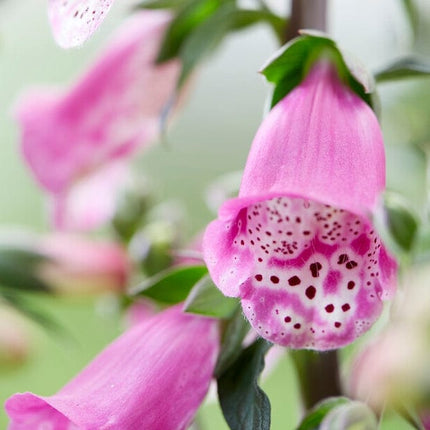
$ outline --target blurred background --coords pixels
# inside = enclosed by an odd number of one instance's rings
[[[254,134],[262,118],[269,88],[257,71],[278,46],[268,28],[261,26],[231,36],[201,68],[194,79],[187,101],[172,126],[164,143],[155,145],[136,160],[135,169],[144,176],[154,190],[158,200],[172,199],[182,206],[186,217],[186,233],[188,237],[202,229],[214,216],[204,203],[205,189],[221,174],[242,169]],[[0,229],[21,227],[40,232],[49,231],[45,197],[32,178],[20,155],[19,132],[12,116],[14,102],[23,89],[33,85],[48,84],[66,85],[83,71],[127,12],[127,2],[116,2],[104,24],[94,37],[80,49],[62,50],[54,44],[46,16],[46,2],[39,0],[1,0],[0,8]],[[75,374],[110,341],[120,333],[124,325],[114,300],[108,296],[98,299],[33,298],[39,308],[61,321],[67,335],[49,333],[29,321],[31,356],[21,364],[0,366],[0,404],[14,392],[29,391],[47,395],[54,393]],[[382,123],[387,149],[388,171],[388,188],[403,194],[411,207],[422,217],[426,216],[427,202],[426,162],[425,151],[429,143],[430,79],[424,78],[380,85],[378,89],[382,108]],[[416,52],[430,57],[430,35],[427,30],[430,17],[430,3],[422,0],[415,34],[405,13],[404,2],[397,0],[338,0],[330,2],[329,32],[343,48],[356,56],[372,71],[376,71],[402,54]],[[293,429],[298,421],[300,410],[296,380],[286,354],[262,385],[272,402],[273,429]],[[206,405],[200,418],[204,429],[216,430],[228,429],[216,405]],[[381,428],[396,430],[409,429],[408,425],[395,416],[388,416]],[[280,11],[288,10],[288,2],[271,0]],[[7,418],[0,408],[0,428],[6,428]],[[343,352],[347,369],[349,353],[355,346]]]

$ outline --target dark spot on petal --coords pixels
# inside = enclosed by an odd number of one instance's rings
[[[346,311],[350,310],[350,305],[348,303],[344,303],[346,304],[342,305],[342,307],[341,307],[343,312],[348,312]]]
[[[322,268],[322,265],[318,262],[310,264],[310,270],[313,278],[319,277],[319,272]]]
[[[306,289],[305,293],[308,298],[312,300],[315,297],[316,293],[316,288],[314,286],[310,286]]]
[[[339,322],[335,322],[334,324],[336,328],[337,328],[341,327],[341,323]]]
[[[296,329],[300,329],[301,328],[301,324],[300,323],[296,323],[295,325],[294,323],[294,328]]]
[[[284,319],[284,320],[286,323],[290,323],[291,321],[291,317],[290,316],[286,316]]]
[[[334,310],[334,305],[332,304],[330,304],[326,306],[325,309],[327,313],[332,313]]]
[[[288,281],[289,285],[291,286],[295,286],[300,284],[301,282],[300,278],[298,276],[294,276],[288,279]]]
[[[355,282],[353,281],[349,281],[347,285],[347,287],[350,291],[351,290],[355,287]]]
[[[271,282],[275,284],[279,283],[279,277],[272,275],[270,278]]]
[[[348,255],[346,254],[341,254],[338,259],[337,264],[342,264],[346,263],[349,259]]]
[[[262,281],[263,278],[261,274],[257,274],[255,277],[256,280],[258,281]]]
[[[352,269],[356,267],[358,265],[357,262],[353,261],[349,261],[346,265],[347,270],[348,269]]]

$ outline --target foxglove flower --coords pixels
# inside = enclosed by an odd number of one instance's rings
[[[107,49],[93,67],[68,91],[39,90],[26,95],[18,103],[16,114],[22,129],[22,145],[24,156],[39,183],[51,194],[53,202],[53,219],[57,228],[67,229],[93,229],[113,216],[117,194],[128,181],[128,164],[130,157],[158,136],[160,116],[173,95],[180,66],[176,60],[159,66],[154,64],[163,35],[170,18],[163,12],[141,12],[137,13],[126,22]]]
[[[95,32],[107,14],[112,5],[113,0],[49,0],[48,13],[55,40],[62,48],[69,48],[81,45],[84,42]]]
[[[39,239],[36,248],[38,252],[47,257],[47,261],[42,262],[37,270],[38,275],[57,293],[66,294],[88,294],[101,293],[109,291],[117,292],[125,289],[129,276],[131,264],[125,250],[116,243],[92,240],[77,235],[65,234],[52,234]]]
[[[180,305],[159,313],[130,329],[107,348],[74,379],[53,396],[43,397],[30,393],[16,394],[6,401],[6,410],[11,420],[9,430],[34,429],[68,429],[127,430],[142,429],[165,430],[185,430],[191,422],[208,389],[219,348],[217,320],[182,313]]]
[[[254,140],[244,173],[238,198],[227,201],[220,209],[218,218],[207,227],[203,243],[204,257],[214,282],[226,296],[241,297],[243,311],[252,325],[261,336],[275,343],[294,348],[331,349],[345,345],[367,330],[380,314],[383,300],[392,296],[394,288],[393,281],[396,265],[383,246],[368,217],[385,185],[385,165],[383,143],[377,119],[369,107],[341,82],[333,66],[323,60],[315,64],[303,82],[275,106],[261,125]]]

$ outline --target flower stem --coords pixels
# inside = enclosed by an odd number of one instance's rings
[[[327,0],[292,0],[291,13],[285,36],[287,41],[297,36],[300,29],[311,29],[323,31],[326,31],[327,25]]]
[[[339,374],[338,355],[336,350],[320,353],[307,350],[293,350],[289,352],[293,360],[299,380],[304,407],[308,410],[321,400],[327,397],[334,396],[338,396],[342,394]],[[291,13],[285,33],[285,39],[287,41],[297,36],[300,29],[310,29],[322,31],[327,31],[327,0],[292,0],[291,5]]]
[[[321,353],[308,350],[290,350],[290,356],[293,361],[299,381],[303,403],[307,411],[320,401],[328,397],[341,395],[342,393],[339,374],[338,355],[336,350]]]

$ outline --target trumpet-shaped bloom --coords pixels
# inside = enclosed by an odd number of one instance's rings
[[[341,82],[334,68],[326,62],[318,62],[311,70],[305,80],[273,108],[258,130],[245,169],[238,198],[228,201],[221,207],[218,218],[207,227],[203,244],[204,256],[213,280],[226,296],[241,297],[243,310],[252,325],[261,336],[275,343],[294,348],[332,349],[347,344],[369,328],[382,311],[382,300],[391,297],[394,288],[393,281],[396,264],[386,251],[368,217],[385,185],[385,163],[382,137],[376,117],[368,106]]]
[[[43,397],[30,393],[16,394],[6,401],[6,409],[11,419],[9,430],[42,429],[128,430],[141,429],[164,430],[185,430],[191,422],[208,389],[219,348],[217,320],[182,313],[181,308],[176,306],[154,316],[130,329],[107,348],[74,379],[53,396]]]
[[[48,257],[48,261],[42,263],[38,269],[38,274],[54,291],[65,294],[81,294],[102,293],[108,291],[120,291],[124,289],[128,280],[131,265],[125,250],[117,244],[103,241],[98,241],[70,234],[55,234],[42,237],[36,246],[37,250]]]
[[[16,109],[16,115],[22,128],[22,147],[24,156],[39,183],[51,194],[53,202],[53,215],[56,228],[91,229],[106,221],[114,212],[117,193],[126,184],[129,158],[139,149],[147,145],[158,136],[160,116],[174,93],[180,66],[176,60],[159,66],[154,64],[163,35],[170,18],[165,12],[139,12],[127,21],[114,38],[108,48],[91,69],[68,91],[37,90],[21,98]]]
[[[88,39],[97,29],[107,14],[114,0],[49,0],[48,11],[48,15],[56,42],[63,48],[70,48],[80,45]]]

